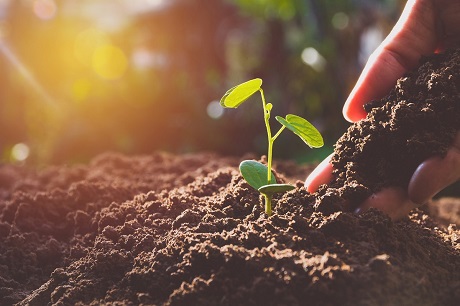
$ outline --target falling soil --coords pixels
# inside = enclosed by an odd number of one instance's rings
[[[274,214],[269,217],[264,214],[260,195],[243,180],[237,169],[239,159],[204,153],[192,155],[173,155],[165,153],[131,157],[108,153],[95,158],[87,165],[67,167],[59,166],[36,169],[10,165],[0,165],[0,305],[38,305],[113,304],[126,305],[458,305],[460,298],[460,198],[443,198],[413,211],[407,219],[395,222],[375,209],[358,215],[348,211],[371,193],[385,186],[407,186],[410,175],[418,164],[429,156],[445,154],[460,126],[460,51],[425,58],[419,69],[399,80],[396,87],[386,98],[368,105],[369,116],[351,127],[337,143],[333,160],[336,169],[333,182],[311,195],[304,189],[302,180],[311,169],[286,162],[274,163],[279,181],[296,183],[297,189],[275,197]]]

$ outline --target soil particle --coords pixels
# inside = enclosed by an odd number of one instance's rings
[[[336,168],[334,182],[312,195],[304,189],[301,182],[309,170],[279,161],[276,165],[279,181],[296,183],[297,189],[274,197],[274,213],[269,218],[264,214],[260,195],[245,182],[237,170],[239,160],[213,154],[175,155],[163,153],[131,157],[110,153],[97,157],[87,165],[68,167],[54,166],[39,170],[9,165],[0,165],[0,305],[41,305],[306,305],[457,305],[460,298],[460,232],[446,211],[456,212],[460,206],[458,200],[441,200],[413,211],[406,220],[395,222],[374,208],[358,216],[349,211],[355,203],[384,186],[406,186],[409,175],[417,163],[429,156],[445,153],[459,124],[459,55],[458,51],[426,58],[419,71],[410,72],[385,99],[372,102],[368,107],[370,114],[366,119],[353,125],[337,144],[333,160]]]

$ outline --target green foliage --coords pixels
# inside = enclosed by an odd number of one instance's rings
[[[293,18],[298,11],[305,11],[305,5],[304,1],[294,0],[254,0],[250,1],[242,0],[235,0],[234,2],[245,11],[255,16],[266,18],[279,18],[283,20],[289,20]]]
[[[275,193],[282,193],[295,189],[295,186],[288,184],[273,184],[269,185],[266,185],[262,186],[257,190],[261,193],[265,195],[272,195]]]
[[[271,171],[273,146],[274,142],[284,129],[287,128],[302,139],[310,148],[318,148],[324,145],[323,139],[319,131],[310,123],[305,119],[295,115],[289,114],[284,118],[276,115],[276,120],[281,123],[281,127],[276,134],[272,136],[269,120],[273,106],[271,103],[267,103],[261,86],[263,81],[258,78],[247,81],[232,88],[227,91],[220,101],[221,106],[228,108],[236,108],[257,92],[260,92],[263,106],[264,118],[267,133],[268,145],[267,166],[256,161],[250,160],[246,160],[241,163],[239,168],[242,175],[249,185],[264,195],[265,201],[265,211],[267,215],[271,215],[271,203],[273,194],[286,192],[294,189],[295,187],[289,184],[278,184],[274,175]]]
[[[254,79],[236,86],[228,90],[221,100],[221,106],[228,108],[236,108],[245,101],[251,96],[255,93],[260,90],[262,83],[262,79]]]
[[[265,165],[253,160],[245,160],[240,163],[239,169],[243,176],[250,186],[257,190],[267,184],[267,173],[268,169]],[[271,172],[271,181],[276,183],[275,176]]]
[[[303,118],[295,115],[290,114],[283,118],[279,116],[276,116],[276,120],[286,127],[303,140],[309,147],[314,148],[319,148],[323,146],[324,142],[322,136],[312,124]]]

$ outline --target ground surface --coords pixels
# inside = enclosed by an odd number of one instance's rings
[[[460,232],[458,228],[460,202],[458,198],[446,198],[414,211],[405,220],[394,222],[380,212],[373,210],[357,215],[347,211],[370,193],[384,186],[406,186],[410,173],[418,162],[431,155],[444,153],[459,128],[459,53],[453,53],[448,57],[433,57],[418,71],[408,75],[385,100],[372,103],[368,118],[352,126],[338,142],[333,160],[336,168],[334,181],[312,196],[302,187],[302,180],[310,169],[284,162],[275,164],[279,181],[290,181],[298,186],[295,190],[275,197],[274,213],[270,218],[264,214],[259,194],[244,181],[237,170],[239,159],[203,154],[177,156],[162,153],[133,157],[114,154],[101,155],[87,165],[69,167],[55,166],[40,170],[8,165],[0,165],[0,304],[41,305],[107,304],[192,305],[457,305],[460,300]]]

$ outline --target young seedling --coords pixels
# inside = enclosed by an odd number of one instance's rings
[[[278,184],[272,170],[272,154],[274,142],[285,128],[290,130],[304,141],[309,147],[314,148],[322,147],[324,143],[321,135],[317,129],[310,123],[306,120],[296,115],[288,114],[285,118],[278,116],[274,117],[283,126],[272,136],[270,121],[271,112],[273,105],[266,102],[262,87],[262,79],[253,79],[229,89],[225,94],[220,101],[221,106],[227,108],[237,108],[250,97],[256,93],[260,92],[263,107],[264,119],[267,135],[268,143],[267,166],[256,161],[250,160],[241,161],[239,168],[242,175],[249,185],[263,194],[265,201],[265,213],[270,216],[272,212],[272,200],[273,194],[286,192],[295,188],[295,186],[288,184]]]

